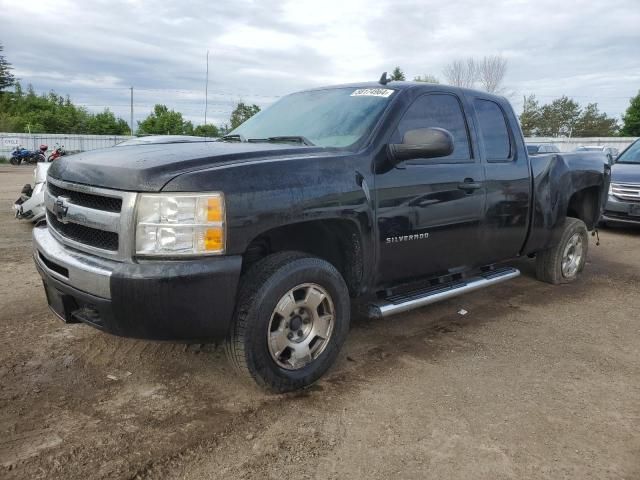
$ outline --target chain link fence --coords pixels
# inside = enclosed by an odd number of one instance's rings
[[[43,144],[48,146],[50,152],[54,151],[55,145],[64,146],[65,150],[70,153],[104,148],[113,146],[132,137],[128,136],[110,135],[84,135],[62,134],[31,134],[9,133],[0,133],[0,157],[4,157],[9,158],[13,149],[19,145],[29,150],[36,150]]]

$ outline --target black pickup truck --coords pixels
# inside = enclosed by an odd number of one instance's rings
[[[599,221],[609,188],[608,162],[572,153],[529,157],[513,110],[504,98],[476,91],[420,83],[383,81],[314,89],[286,96],[218,141],[140,145],[99,150],[61,158],[49,170],[46,195],[47,227],[34,229],[34,256],[52,310],[66,322],[83,322],[113,334],[148,339],[190,342],[224,341],[229,358],[239,371],[271,390],[282,392],[306,386],[318,379],[334,362],[349,330],[351,305],[373,317],[384,317],[512,278],[520,272],[502,262],[524,256],[536,257],[538,278],[553,283],[572,282],[585,266],[589,233]]]

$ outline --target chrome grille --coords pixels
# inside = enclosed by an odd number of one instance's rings
[[[50,227],[64,236],[74,241],[97,248],[113,251],[117,251],[119,242],[118,233],[100,230],[75,223],[62,223],[49,211],[47,211],[47,221]]]
[[[615,196],[621,199],[635,201],[640,201],[640,184],[633,184],[611,183],[611,193]]]
[[[95,195],[63,188],[53,184],[49,183],[47,187],[51,195],[55,197],[63,196],[69,198],[74,204],[100,210],[115,212],[120,212],[122,205],[122,199],[118,198]]]
[[[98,256],[119,260],[126,260],[132,258],[133,242],[133,222],[136,193],[106,189],[61,181],[47,177],[47,189],[45,193],[45,205],[47,209],[47,221],[50,232],[59,242],[69,246]]]

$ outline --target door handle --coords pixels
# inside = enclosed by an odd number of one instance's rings
[[[463,182],[458,184],[458,188],[469,192],[473,190],[476,190],[482,188],[482,184],[474,181],[472,178],[466,178]]]

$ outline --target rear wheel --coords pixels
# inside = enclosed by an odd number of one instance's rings
[[[536,274],[538,279],[553,284],[568,283],[574,281],[583,269],[585,264],[588,251],[588,232],[586,226],[583,221],[575,218],[567,217],[562,235],[559,242],[553,247],[538,254],[536,261]]]
[[[311,384],[323,375],[334,362],[348,332],[350,311],[348,290],[340,273],[327,261],[296,252],[283,252],[269,256],[255,264],[245,275],[240,288],[236,315],[227,343],[227,354],[232,363],[245,376],[252,379],[263,387],[276,392],[284,392],[298,389]]]

